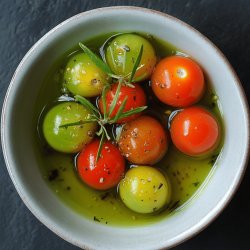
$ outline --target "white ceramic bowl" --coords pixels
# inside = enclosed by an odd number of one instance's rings
[[[247,159],[249,147],[249,122],[247,102],[239,81],[228,62],[219,50],[207,39],[193,28],[170,16],[146,9],[131,7],[111,7],[89,11],[75,16],[60,24],[39,40],[29,51],[19,65],[14,75],[8,90],[4,104],[2,115],[2,144],[4,156],[9,173],[19,194],[27,206],[40,221],[53,231],[66,240],[85,249],[151,249],[168,248],[186,240],[200,231],[207,225],[219,214],[229,201],[237,188],[243,175]],[[44,77],[57,58],[80,41],[84,40],[103,33],[129,30],[149,33],[155,36],[168,41],[194,58],[202,67],[210,79],[215,90],[218,95],[225,125],[225,142],[222,154],[214,171],[203,189],[192,203],[180,212],[157,223],[138,228],[134,227],[129,228],[113,227],[100,224],[87,220],[72,211],[55,196],[44,181],[37,166],[37,160],[34,153],[37,148],[32,135],[35,131],[36,122],[33,118],[35,103]]]

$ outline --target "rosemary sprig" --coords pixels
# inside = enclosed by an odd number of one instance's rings
[[[134,86],[135,85],[131,84],[135,75],[141,60],[143,52],[143,46],[142,44],[139,53],[137,57],[131,73],[127,74],[126,76],[122,76],[114,74],[110,67],[106,63],[105,58],[101,53],[102,59],[99,57],[86,46],[84,44],[80,43],[79,44],[79,45],[84,52],[89,56],[93,63],[111,77],[128,86],[134,88]],[[129,79],[129,80],[126,79],[130,78]]]
[[[132,82],[136,72],[141,60],[143,52],[143,46],[142,44],[138,55],[133,68],[130,76],[129,83],[130,83]]]
[[[98,161],[101,155],[101,153],[104,141],[105,137],[104,133],[102,133],[99,145],[97,153],[96,162]]]
[[[75,100],[79,102],[84,106],[93,112],[95,116],[100,116],[100,113],[98,109],[87,99],[79,95],[77,95],[73,98],[75,98]]]
[[[79,43],[79,45],[83,50],[90,58],[96,65],[98,67],[108,74],[114,74],[110,68],[105,62],[89,49],[83,44],[81,43]]]
[[[119,81],[115,95],[113,100],[112,100],[108,114],[109,118],[111,116],[112,112],[113,112],[118,100],[119,96],[122,83],[122,81]]]
[[[116,90],[115,95],[110,105],[109,111],[107,113],[107,109],[106,94],[108,89],[111,85],[105,85],[103,88],[101,97],[102,101],[104,114],[102,115],[98,109],[87,99],[77,94],[74,98],[85,107],[90,110],[93,114],[88,119],[84,120],[80,120],[76,122],[64,124],[59,127],[67,129],[70,126],[77,126],[82,125],[86,123],[96,122],[99,124],[100,128],[96,135],[101,137],[96,159],[96,163],[100,157],[103,144],[105,140],[110,140],[111,138],[109,135],[105,126],[107,124],[114,124],[119,120],[127,117],[141,112],[147,108],[147,106],[140,107],[124,112],[125,107],[127,102],[128,96],[126,96],[115,115],[113,118],[111,116],[117,104],[122,84],[124,84],[127,86],[134,87],[131,83],[137,70],[141,60],[143,51],[143,44],[141,47],[138,55],[135,62],[133,69],[131,73],[124,77],[118,76],[114,74],[107,64],[103,61],[94,53],[83,44],[79,42],[79,45],[95,64],[101,69],[109,75],[109,76],[118,80],[118,85]],[[129,81],[125,80],[130,76]]]
[[[86,120],[82,120],[75,122],[69,123],[62,125],[59,126],[59,128],[66,128],[66,129],[71,126],[80,126],[84,124],[89,123],[96,122],[96,119],[88,119]]]
[[[106,93],[108,86],[109,85],[105,85],[102,91],[102,96],[101,97],[103,105],[104,116],[104,120],[108,119],[107,118],[106,103],[107,105],[106,100]]]
[[[118,110],[115,116],[111,121],[113,122],[111,123],[116,123],[117,121],[121,116],[121,114],[122,114],[126,104],[128,97],[129,96],[126,96]]]
[[[120,115],[119,119],[122,119],[130,116],[141,112],[145,110],[147,107],[148,106],[140,106],[142,107],[138,107],[134,109],[124,112]]]
[[[112,101],[109,112],[107,112],[106,105],[106,92],[108,87],[104,87],[102,93],[102,97],[104,114],[102,115],[96,107],[87,99],[79,95],[75,96],[75,100],[79,102],[88,109],[93,112],[93,115],[88,119],[84,120],[80,120],[76,122],[64,124],[59,127],[62,128],[67,128],[70,126],[77,126],[85,124],[85,123],[96,122],[99,124],[100,128],[98,132],[96,132],[96,135],[101,137],[97,155],[96,162],[99,160],[102,147],[103,144],[105,140],[110,140],[111,138],[108,133],[106,128],[105,127],[106,124],[112,124],[116,123],[119,119],[125,118],[131,115],[137,114],[137,113],[141,112],[147,108],[147,106],[144,106],[140,107],[127,111],[123,112],[128,98],[128,96],[126,96],[119,108],[116,114],[112,119],[111,115],[114,109],[117,104],[122,83],[121,81],[120,81],[116,90],[114,99]]]

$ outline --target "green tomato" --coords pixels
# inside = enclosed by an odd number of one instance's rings
[[[156,63],[156,58],[155,51],[153,47],[149,42],[149,41],[142,37],[138,35],[134,34],[125,34],[117,36],[113,39],[111,43],[107,47],[105,53],[105,58],[107,63],[113,72],[118,75],[125,76],[131,73],[139,53],[142,45],[143,45],[143,52],[141,60],[133,80],[138,81],[144,80],[150,76],[153,70]]]
[[[43,124],[43,133],[46,140],[49,145],[54,149],[60,152],[67,153],[75,153],[81,151],[83,147],[87,144],[93,139],[97,126],[97,122],[83,124],[83,125],[64,127],[59,127],[62,125],[75,122],[82,120],[88,119],[91,113],[90,111],[80,104],[73,102],[62,102],[49,110],[44,119]]]
[[[146,166],[138,166],[130,169],[122,180],[119,185],[119,193],[122,200],[127,207],[136,212],[141,213],[152,213],[157,211],[165,206],[170,200],[170,186],[168,181],[164,175],[158,170],[152,167]]]
[[[83,53],[79,53],[70,57],[70,58],[66,66],[64,74],[65,86],[72,94],[76,95],[80,95],[86,97],[92,97],[101,94],[104,85],[110,82],[110,77],[98,67],[94,64],[87,54]]]

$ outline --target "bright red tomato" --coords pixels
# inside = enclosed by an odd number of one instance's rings
[[[204,76],[202,71],[199,65],[195,62],[189,58],[178,56],[171,56],[163,59],[157,64],[151,78],[152,82],[152,87],[154,94],[164,103],[176,107],[186,107],[191,105],[199,101],[203,94],[205,89]]]
[[[96,164],[96,160],[97,154],[100,141],[95,139],[94,141],[87,145],[84,149],[79,155],[77,159],[77,166],[78,172],[81,178],[86,184],[95,189],[101,190],[105,190],[114,187],[118,184],[122,177],[125,170],[125,160],[121,154],[118,148],[110,142],[106,142],[104,143],[101,151],[101,155]]]
[[[133,82],[134,88],[122,85],[120,91],[118,99],[117,104],[114,109],[114,110],[111,115],[112,119],[115,116],[122,103],[126,97],[127,95],[127,101],[123,112],[128,111],[134,109],[138,107],[145,106],[146,104],[146,96],[144,90],[138,84],[134,83]],[[118,86],[118,83],[114,83],[111,88],[106,94],[106,105],[107,113],[109,110],[112,102],[115,96],[116,91]],[[141,114],[137,114],[121,119],[118,120],[117,123],[124,123],[133,120]],[[99,107],[102,114],[104,113],[102,100],[100,98],[99,103]]]
[[[130,122],[125,124],[120,135],[118,143],[120,150],[127,160],[134,164],[147,165],[155,164],[157,162],[164,156],[167,151],[168,147],[168,139],[165,130],[159,121],[149,116],[142,116]]]
[[[185,109],[176,114],[171,122],[170,128],[170,132],[172,140],[174,144],[179,150],[185,154],[192,156],[198,156],[206,154],[211,152],[218,145],[220,132],[218,123],[214,116],[210,112],[205,109],[201,107],[193,106]]]

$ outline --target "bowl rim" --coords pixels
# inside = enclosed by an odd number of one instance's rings
[[[214,221],[221,213],[229,203],[238,189],[245,173],[250,155],[249,148],[250,150],[250,137],[249,133],[250,127],[250,112],[247,98],[240,80],[235,71],[225,56],[216,45],[215,45],[205,36],[193,27],[177,18],[165,13],[155,10],[147,8],[134,6],[111,6],[109,7],[104,7],[88,10],[75,15],[58,24],[39,39],[29,50],[25,55],[14,72],[6,93],[2,107],[1,122],[1,144],[4,158],[8,172],[17,191],[22,200],[27,207],[37,219],[53,232],[63,239],[81,248],[87,249],[91,249],[83,243],[76,241],[69,236],[58,230],[56,226],[45,219],[44,215],[40,216],[40,213],[35,209],[33,207],[32,203],[26,195],[19,189],[19,185],[15,179],[6,149],[8,143],[5,139],[5,132],[6,128],[5,123],[5,116],[10,93],[14,84],[16,77],[29,57],[38,46],[48,37],[68,23],[82,17],[104,11],[121,10],[138,12],[142,12],[155,15],[159,15],[166,19],[170,19],[175,22],[176,22],[195,33],[208,43],[212,47],[222,60],[230,72],[237,86],[242,103],[245,111],[244,115],[248,125],[246,130],[248,140],[246,153],[243,158],[241,169],[238,175],[238,179],[231,187],[231,191],[225,194],[223,202],[218,204],[204,218],[203,222],[194,226],[182,233],[180,237],[176,237],[168,247],[171,248],[176,246],[184,242],[198,234]]]

